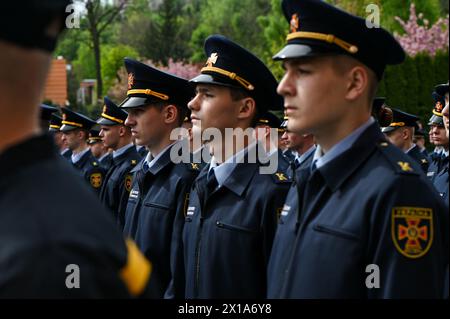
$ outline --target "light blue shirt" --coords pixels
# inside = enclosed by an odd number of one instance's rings
[[[81,152],[76,154],[72,154],[71,157],[72,163],[75,164],[88,152],[90,151],[90,148],[89,147],[87,148]]]
[[[113,151],[113,158],[115,158],[123,154],[130,148],[134,146],[135,145],[131,143],[115,151]]]
[[[330,162],[346,151],[352,147],[352,146],[367,128],[375,122],[374,118],[370,117],[368,121],[342,140],[335,145],[324,155],[320,145],[317,146],[313,159],[313,164],[315,163],[316,167],[319,168]]]

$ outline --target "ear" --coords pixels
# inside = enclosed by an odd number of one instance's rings
[[[171,124],[176,123],[178,116],[178,111],[176,106],[174,105],[168,105],[164,108],[163,112],[164,122],[167,124]]]
[[[362,66],[359,65],[352,68],[347,74],[347,85],[346,89],[347,91],[345,97],[349,100],[355,100],[361,97],[367,90],[369,83],[369,76],[368,71]]]
[[[89,136],[86,132],[82,130],[78,130],[76,135],[77,137],[77,139],[82,140],[86,140],[86,142]]]
[[[127,131],[127,127],[126,127],[122,125],[122,126],[119,127],[119,135],[120,137],[124,137],[126,135]]]
[[[248,97],[239,101],[240,105],[239,110],[238,119],[242,119],[240,120],[252,118],[256,113],[256,103],[254,99],[250,97]]]

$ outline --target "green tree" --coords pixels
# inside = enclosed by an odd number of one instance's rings
[[[192,60],[196,62],[205,61],[203,46],[205,40],[209,35],[216,34],[221,34],[238,43],[253,52],[257,55],[261,55],[261,44],[264,40],[263,29],[260,24],[256,21],[256,17],[269,14],[272,5],[265,0],[242,1],[240,0],[225,0],[221,1],[213,0],[207,0],[201,9],[201,22],[192,34],[190,43],[193,53]]]
[[[272,56],[281,50],[286,43],[286,35],[288,34],[289,28],[288,24],[283,14],[279,0],[271,0],[271,9],[270,14],[261,16],[258,17],[258,22],[263,30],[262,52],[261,57],[268,67],[269,67],[276,78],[281,79],[283,72],[281,65],[281,63],[273,61]]]
[[[128,57],[136,59],[138,55],[137,51],[131,47],[124,45],[107,45],[102,48],[102,76],[104,83],[102,95],[105,95],[112,86],[113,86],[116,79],[119,81],[121,80],[118,72],[123,65],[124,57]]]

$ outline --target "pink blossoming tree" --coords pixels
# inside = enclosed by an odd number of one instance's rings
[[[403,28],[405,32],[403,35],[395,34],[395,36],[409,56],[413,57],[420,53],[426,53],[431,56],[435,56],[437,51],[446,51],[449,47],[449,19],[448,14],[445,19],[441,18],[434,24],[430,26],[429,20],[425,19],[422,13],[416,14],[416,9],[413,2],[410,7],[410,13],[409,20],[405,22],[397,16],[395,18]]]

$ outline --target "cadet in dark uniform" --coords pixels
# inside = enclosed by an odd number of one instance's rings
[[[439,163],[436,165],[440,167],[436,175],[434,176],[433,183],[435,187],[443,199],[446,205],[449,206],[449,177],[448,170],[449,172],[448,149],[448,143],[446,147],[444,144],[443,156],[439,158]],[[442,123],[445,129],[446,137],[448,141],[449,135],[449,104],[448,100],[449,90],[448,83],[436,86],[435,90],[442,96],[444,97],[444,100],[440,100],[441,104],[442,102],[446,103],[444,108],[440,113],[436,108],[432,117],[439,118],[438,114],[442,114]],[[448,296],[448,280],[447,282],[447,298]],[[435,120],[434,122],[439,122],[439,120]]]
[[[89,131],[96,123],[96,122],[81,114],[72,111],[66,108],[62,108],[63,117],[61,130],[63,133],[63,140],[66,141],[68,146],[72,151],[71,161],[73,165],[84,179],[88,182],[94,191],[99,194],[103,181],[104,177],[106,173],[92,153],[87,143],[89,136]]]
[[[48,130],[52,116],[52,114],[57,112],[59,110],[55,107],[44,104],[41,104],[40,106],[41,110],[40,117],[40,122],[41,130],[46,131]]]
[[[108,147],[105,146],[102,139],[100,135],[100,128],[95,127],[90,130],[88,139],[87,144],[89,145],[91,152],[94,157],[105,171],[108,171],[112,164],[113,157],[112,152],[109,151]]]
[[[413,141],[419,148],[420,152],[424,155],[425,155],[429,162],[430,162],[428,152],[425,146],[426,144],[425,137],[427,134],[424,129],[419,126],[418,126],[415,131],[414,139]]]
[[[284,136],[288,149],[292,155],[292,159],[290,162],[290,166],[287,173],[293,179],[295,171],[306,167],[310,167],[315,149],[314,137],[310,134],[298,134],[290,131],[287,127],[288,119],[286,118],[281,125],[281,126],[285,128]]]
[[[63,134],[60,130],[60,129],[62,125],[62,118],[56,114],[52,114],[51,117],[50,124],[48,129],[49,131],[53,136],[54,137],[54,141],[59,150],[59,152],[63,158],[64,158],[69,161],[71,160],[72,151],[67,147],[67,141],[63,140]]]
[[[256,142],[247,141],[239,148],[234,143],[226,145],[225,129],[229,128],[245,130],[254,125],[258,112],[262,114],[272,108],[282,105],[276,92],[277,82],[265,65],[251,53],[222,36],[215,35],[208,38],[205,43],[205,53],[209,58],[200,75],[190,81],[196,85],[196,96],[189,104],[194,131],[201,131],[206,136],[211,129],[217,129],[222,135],[207,141],[213,154],[210,164],[204,168],[193,185],[186,217],[183,235],[184,258],[186,275],[186,298],[263,298],[266,293],[266,267],[276,226],[277,214],[281,209],[290,184],[288,177],[282,172],[264,172],[264,165],[257,161],[251,163],[248,159],[254,151],[266,151],[258,148]]]
[[[432,96],[435,101],[435,106],[433,110],[433,114],[430,119],[428,124],[430,127],[430,136],[432,141],[434,145],[441,148],[440,152],[435,152],[430,156],[432,161],[428,170],[427,176],[434,182],[436,176],[441,172],[443,168],[447,167],[449,163],[449,138],[447,137],[444,125],[442,112],[445,105],[445,97],[433,92]]]
[[[130,127],[137,144],[146,146],[149,150],[147,157],[132,170],[134,176],[125,216],[124,234],[134,239],[142,251],[153,263],[153,270],[149,288],[152,298],[162,298],[173,275],[177,276],[174,283],[172,293],[174,297],[183,297],[182,288],[184,284],[183,272],[173,273],[176,264],[181,263],[181,251],[178,250],[183,223],[189,197],[190,187],[199,172],[199,167],[195,164],[184,163],[174,164],[179,152],[172,152],[177,146],[179,142],[170,139],[172,130],[182,125],[187,109],[187,104],[193,93],[192,88],[187,81],[144,64],[130,59],[125,59],[125,66],[128,72],[128,98],[119,106],[128,112],[128,116],[125,122],[126,126]]]
[[[417,126],[418,117],[414,115],[393,108],[393,120],[389,126],[382,128],[382,131],[391,143],[403,151],[413,159],[421,166],[424,173],[427,174],[429,163],[427,157],[420,151],[417,145],[413,143],[415,127]]]
[[[255,138],[260,141],[261,144],[265,145],[265,147],[269,160],[274,163],[277,163],[277,172],[287,173],[289,166],[289,162],[283,154],[283,151],[274,143],[278,141],[278,131],[280,127],[282,122],[276,115],[271,112],[266,112],[258,116],[255,127]],[[272,136],[272,132],[277,132],[275,137]]]
[[[119,298],[141,293],[149,276],[150,266],[131,242],[127,244],[107,213],[70,168],[69,164],[57,154],[50,136],[38,132],[39,104],[57,36],[65,19],[65,8],[69,1],[26,1],[4,2],[0,14],[0,211],[0,298]],[[22,17],[18,26],[17,17]]]
[[[274,58],[283,61],[286,72],[277,90],[284,96],[289,129],[298,133],[308,132],[314,135],[318,146],[310,169],[301,170],[298,187],[299,211],[286,211],[285,218],[296,219],[294,231],[289,238],[285,236],[289,229],[278,228],[274,247],[285,252],[272,253],[270,263],[277,263],[272,259],[283,254],[287,263],[279,263],[269,274],[269,298],[383,298],[420,297],[437,298],[441,297],[445,263],[448,255],[448,228],[444,221],[445,208],[416,163],[386,141],[377,123],[371,116],[372,101],[386,65],[401,63],[405,57],[404,51],[394,38],[382,28],[367,28],[365,20],[342,11],[322,1],[308,0],[284,0],[282,7],[290,26],[287,45]],[[378,276],[370,267],[379,268],[379,287],[369,275]]]
[[[112,165],[106,175],[100,195],[101,201],[113,212],[115,220],[122,231],[125,223],[125,213],[132,184],[132,175],[131,170],[141,161],[141,157],[132,142],[131,129],[125,126],[125,121],[128,115],[125,111],[121,109],[113,102],[109,98],[105,97],[103,110],[100,118],[97,122],[101,127],[100,136],[105,146],[113,150],[112,155]]]

